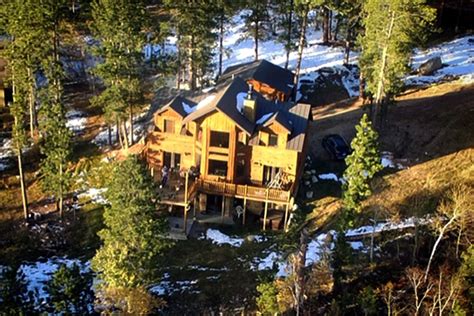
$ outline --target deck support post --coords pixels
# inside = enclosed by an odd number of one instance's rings
[[[196,220],[196,206],[197,202],[196,193],[195,196],[193,200],[193,220]]]
[[[248,186],[246,184],[245,187],[244,195],[243,210],[243,217],[242,224],[245,225],[246,219],[246,215],[247,193]]]
[[[288,229],[287,224],[288,226],[289,207],[291,202],[291,191],[288,192],[288,197],[285,210],[284,226],[284,230],[286,233]]]
[[[263,229],[264,232],[266,229],[266,225],[268,209],[268,198],[269,190],[267,187],[266,194],[265,203],[264,212]]]
[[[186,171],[185,178],[185,187],[184,206],[184,225],[183,223],[184,231],[184,232],[186,236],[187,228],[187,214],[189,206],[188,203],[188,183],[189,173],[190,172]]]
[[[225,194],[226,188],[226,184],[224,181],[224,187],[222,199],[222,203],[221,218],[221,222],[224,223],[225,207]]]

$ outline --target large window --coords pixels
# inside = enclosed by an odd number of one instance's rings
[[[209,159],[208,170],[208,174],[213,175],[219,176],[223,176],[223,177],[227,176],[227,161],[224,161]]]
[[[274,147],[278,146],[278,135],[276,134],[271,134],[270,132],[269,137],[269,141],[268,146],[270,146]]]
[[[163,165],[168,167],[169,168],[174,168],[179,170],[180,168],[181,159],[181,155],[178,153],[164,152],[163,155],[163,160],[164,158]]]
[[[174,121],[165,119],[164,122],[164,132],[169,133],[175,133],[175,123]]]
[[[225,132],[221,132],[211,131],[210,140],[210,146],[213,147],[229,148],[229,133]]]
[[[279,181],[278,177],[281,175],[278,174],[282,171],[281,170],[279,167],[269,166],[264,166],[263,175],[263,184],[266,185],[270,184],[273,182],[279,182]]]

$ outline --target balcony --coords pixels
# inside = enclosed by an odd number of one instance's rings
[[[262,187],[250,185],[235,184],[231,183],[200,179],[196,179],[197,190],[204,193],[222,195],[244,199],[262,202],[289,204],[290,202],[293,185],[289,190],[285,190]]]

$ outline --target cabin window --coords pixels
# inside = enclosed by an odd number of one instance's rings
[[[263,183],[264,185],[275,184],[281,184],[278,182],[280,182],[277,176],[280,173],[281,169],[282,168],[271,166],[264,166],[263,175]]]
[[[269,139],[268,146],[270,146],[274,147],[278,146],[278,135],[276,134],[269,134]]]
[[[181,155],[178,153],[164,152],[163,155],[163,166],[167,166],[169,168],[180,169],[181,159]]]
[[[229,148],[229,133],[225,132],[221,132],[211,131],[210,140],[210,146],[213,147]]]
[[[167,133],[175,133],[175,123],[174,121],[165,119],[164,122],[164,132]]]
[[[208,168],[208,174],[213,175],[219,176],[223,176],[223,177],[227,176],[227,161],[224,161],[209,159]]]

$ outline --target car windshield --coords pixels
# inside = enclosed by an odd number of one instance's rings
[[[336,144],[336,146],[342,149],[343,148],[347,147],[347,146],[345,142],[342,138],[338,137],[334,137],[333,139]]]

